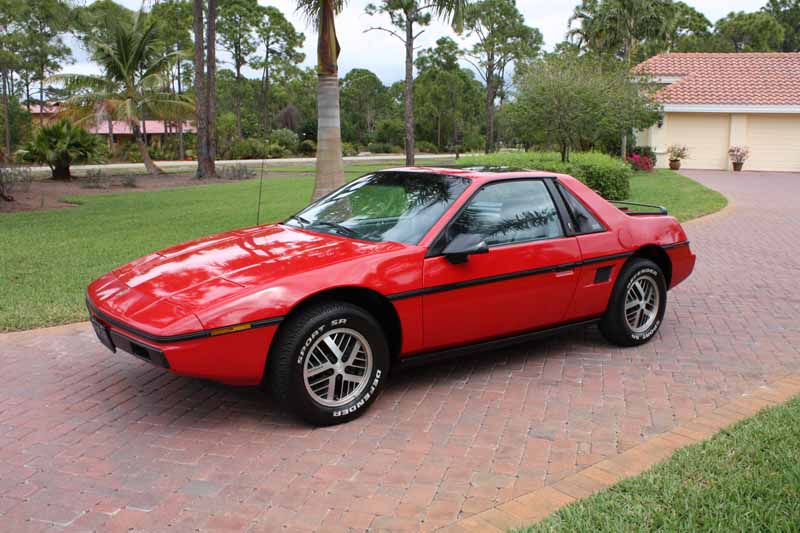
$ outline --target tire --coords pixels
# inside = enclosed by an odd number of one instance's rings
[[[360,307],[348,303],[332,301],[315,305],[290,318],[280,329],[268,356],[264,385],[270,389],[274,398],[283,406],[311,424],[325,426],[346,422],[360,416],[380,393],[388,376],[390,361],[388,345],[382,328],[372,315]]]
[[[667,299],[667,287],[665,277],[660,267],[652,261],[641,258],[633,258],[623,267],[612,291],[608,306],[600,323],[600,331],[609,342],[626,347],[642,345],[650,340],[658,331],[663,321]]]

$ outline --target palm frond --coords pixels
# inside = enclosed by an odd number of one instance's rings
[[[297,6],[296,11],[302,15],[308,25],[313,27],[318,30],[321,19],[321,13],[324,2],[332,2],[334,13],[340,13],[349,1],[347,0],[296,0]]]

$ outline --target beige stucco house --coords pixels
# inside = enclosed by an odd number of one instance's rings
[[[751,157],[745,164],[745,170],[782,171],[800,171],[800,53],[748,53],[728,54],[706,53],[668,53],[653,57],[637,66],[637,72],[648,76],[662,86],[656,95],[664,110],[663,121],[638,134],[637,144],[651,146],[658,153],[658,167],[668,166],[667,147],[672,144],[682,144],[689,148],[690,158],[683,161],[682,168],[707,169],[730,169],[727,149],[732,145],[749,146]]]

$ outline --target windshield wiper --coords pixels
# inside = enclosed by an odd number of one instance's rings
[[[310,221],[298,215],[293,215],[286,220],[286,222],[293,220],[294,220],[298,221],[301,225],[301,227],[304,227],[310,224]]]
[[[360,234],[354,230],[348,227],[338,223],[326,221],[315,221],[311,226],[318,226],[329,227],[333,229],[342,234],[352,237],[356,238],[360,238]]]

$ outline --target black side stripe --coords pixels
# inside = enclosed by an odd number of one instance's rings
[[[460,282],[413,290],[389,295],[388,299],[392,301],[459,289],[479,285],[538,275],[548,273],[568,270],[582,266],[595,264],[624,259],[632,256],[633,252],[616,254],[587,259],[579,262],[569,263],[548,267],[521,271]],[[689,245],[689,240],[677,243],[661,246],[665,249]]]
[[[96,316],[106,322],[122,330],[130,333],[147,340],[158,343],[167,343],[178,342],[202,338],[211,337],[211,330],[205,330],[184,334],[169,336],[160,336],[147,333],[122,322],[98,310],[87,297],[86,303],[91,315]],[[279,324],[285,317],[274,317],[251,322],[250,321],[251,329]]]

